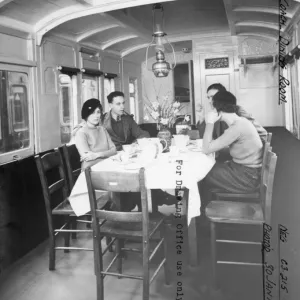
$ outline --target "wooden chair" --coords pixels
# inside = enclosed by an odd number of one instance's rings
[[[68,180],[69,194],[72,190],[77,179],[81,172],[80,154],[79,153],[75,145],[76,144],[68,145],[66,145],[66,144],[59,148],[59,150],[63,158],[66,172]],[[86,220],[86,224],[87,228],[91,228],[91,216],[92,215],[88,214],[85,216]],[[72,233],[72,238],[76,238],[76,233]],[[76,227],[76,221],[73,225],[75,229]]]
[[[122,277],[141,280],[143,281],[143,300],[149,300],[149,289],[150,285],[162,266],[164,266],[166,284],[169,284],[169,269],[166,256],[167,255],[166,242],[164,236],[164,221],[165,217],[163,215],[149,216],[148,209],[148,199],[151,195],[150,191],[145,188],[145,168],[140,169],[139,173],[131,174],[131,175],[114,172],[94,172],[88,167],[85,171],[93,221],[92,226],[93,228],[95,264],[95,270],[97,281],[97,300],[104,300],[104,278],[106,275]],[[133,212],[107,211],[96,209],[95,194],[95,189],[110,191],[116,198],[119,192],[141,192],[141,198],[142,212]],[[143,276],[138,276],[123,274],[122,269],[122,256],[124,251],[143,252]],[[106,269],[103,269],[103,259],[100,236],[108,236],[112,238],[113,243],[117,240],[117,249],[116,254]],[[156,270],[150,280],[149,271],[149,263],[157,252],[164,245],[164,257]],[[142,242],[142,250],[136,249],[122,248],[123,241],[128,239]],[[158,243],[152,252],[150,250],[150,241],[154,239],[154,235],[160,232],[160,237]],[[109,271],[115,261],[117,261],[117,272]],[[99,227],[99,219],[105,219],[106,221],[103,226]]]
[[[216,250],[216,243],[246,244],[249,245],[262,245],[263,239],[258,242],[248,241],[240,241],[224,239],[218,239],[216,235],[216,224],[223,224],[256,225],[263,229],[264,223],[271,224],[271,208],[273,185],[274,178],[277,160],[277,155],[269,150],[266,156],[265,175],[263,184],[261,188],[261,199],[260,203],[232,202],[226,201],[213,201],[209,203],[206,209],[206,215],[210,221],[211,227],[211,244],[212,260],[213,282],[213,287],[217,288],[217,276],[216,272],[217,264],[253,265],[258,265],[262,267],[263,263],[249,263],[229,261],[217,261]]]
[[[230,200],[232,200],[231,201],[235,199],[238,201],[242,199],[251,199],[259,201],[260,199],[260,189],[263,185],[264,178],[265,174],[265,169],[267,161],[267,155],[268,151],[272,151],[272,147],[271,147],[269,142],[266,142],[264,146],[261,173],[260,184],[257,190],[251,193],[233,193],[221,191],[216,189],[211,191],[214,196],[213,197],[217,199]]]
[[[71,145],[64,145],[61,147],[59,149],[64,159],[68,179],[69,191],[71,192],[72,189],[77,179],[81,172],[81,168],[80,157],[79,153],[75,145],[73,144]]]
[[[273,133],[268,132],[267,134],[266,143],[269,143],[271,146],[272,134]]]
[[[36,154],[35,159],[42,187],[45,204],[48,223],[49,237],[49,270],[55,270],[55,250],[64,250],[65,252],[69,252],[69,250],[78,250],[93,251],[93,249],[88,248],[70,247],[70,233],[92,233],[91,229],[80,230],[75,228],[73,220],[80,222],[81,220],[76,217],[68,200],[68,185],[61,155],[58,149],[42,156]],[[108,193],[103,192],[97,200],[97,204],[99,208],[104,208],[108,201],[109,200]],[[54,215],[59,216],[64,219],[64,224],[59,229],[55,229],[53,218]],[[65,243],[63,247],[56,247],[56,236],[60,233],[64,233]],[[54,177],[59,179],[53,180]],[[53,197],[54,192],[56,197]],[[51,178],[53,182],[50,183]],[[84,219],[83,222],[87,222]]]

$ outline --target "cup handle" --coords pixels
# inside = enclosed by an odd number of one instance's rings
[[[166,150],[167,148],[168,143],[167,143],[166,139],[160,139],[161,144],[163,141],[165,144],[165,146],[163,146],[163,150],[162,151]]]

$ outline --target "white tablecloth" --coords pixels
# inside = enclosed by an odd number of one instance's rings
[[[182,189],[184,187],[189,189],[188,213],[188,224],[192,218],[200,215],[200,210],[201,202],[197,183],[204,178],[216,162],[212,156],[208,156],[200,152],[187,151],[186,153],[181,154],[170,162],[168,153],[162,154],[156,159],[145,165],[145,183],[147,189],[161,189],[166,191],[171,190],[174,192],[176,185],[180,184]],[[75,214],[78,216],[82,215],[90,211],[85,174],[81,173],[76,182],[69,198],[70,202]],[[93,171],[117,171],[122,172],[135,173],[139,171],[138,169],[134,170],[126,170],[124,164],[109,158],[91,167]]]

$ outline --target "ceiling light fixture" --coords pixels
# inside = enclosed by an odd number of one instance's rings
[[[154,4],[152,10],[153,36],[151,43],[148,46],[146,52],[146,66],[148,70],[148,51],[150,47],[154,46],[156,54],[156,62],[152,66],[152,71],[156,77],[168,77],[169,71],[174,69],[176,65],[176,61],[175,52],[173,47],[166,37],[167,34],[164,31],[164,10],[162,4]],[[169,44],[172,50],[173,55],[174,59],[174,65],[171,69],[170,63],[165,60],[165,45]],[[159,10],[160,12],[160,18],[159,16]]]

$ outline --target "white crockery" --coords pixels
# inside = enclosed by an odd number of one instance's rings
[[[174,136],[175,146],[176,146],[180,149],[186,148],[186,147],[189,142],[189,136],[187,135],[172,135]]]

